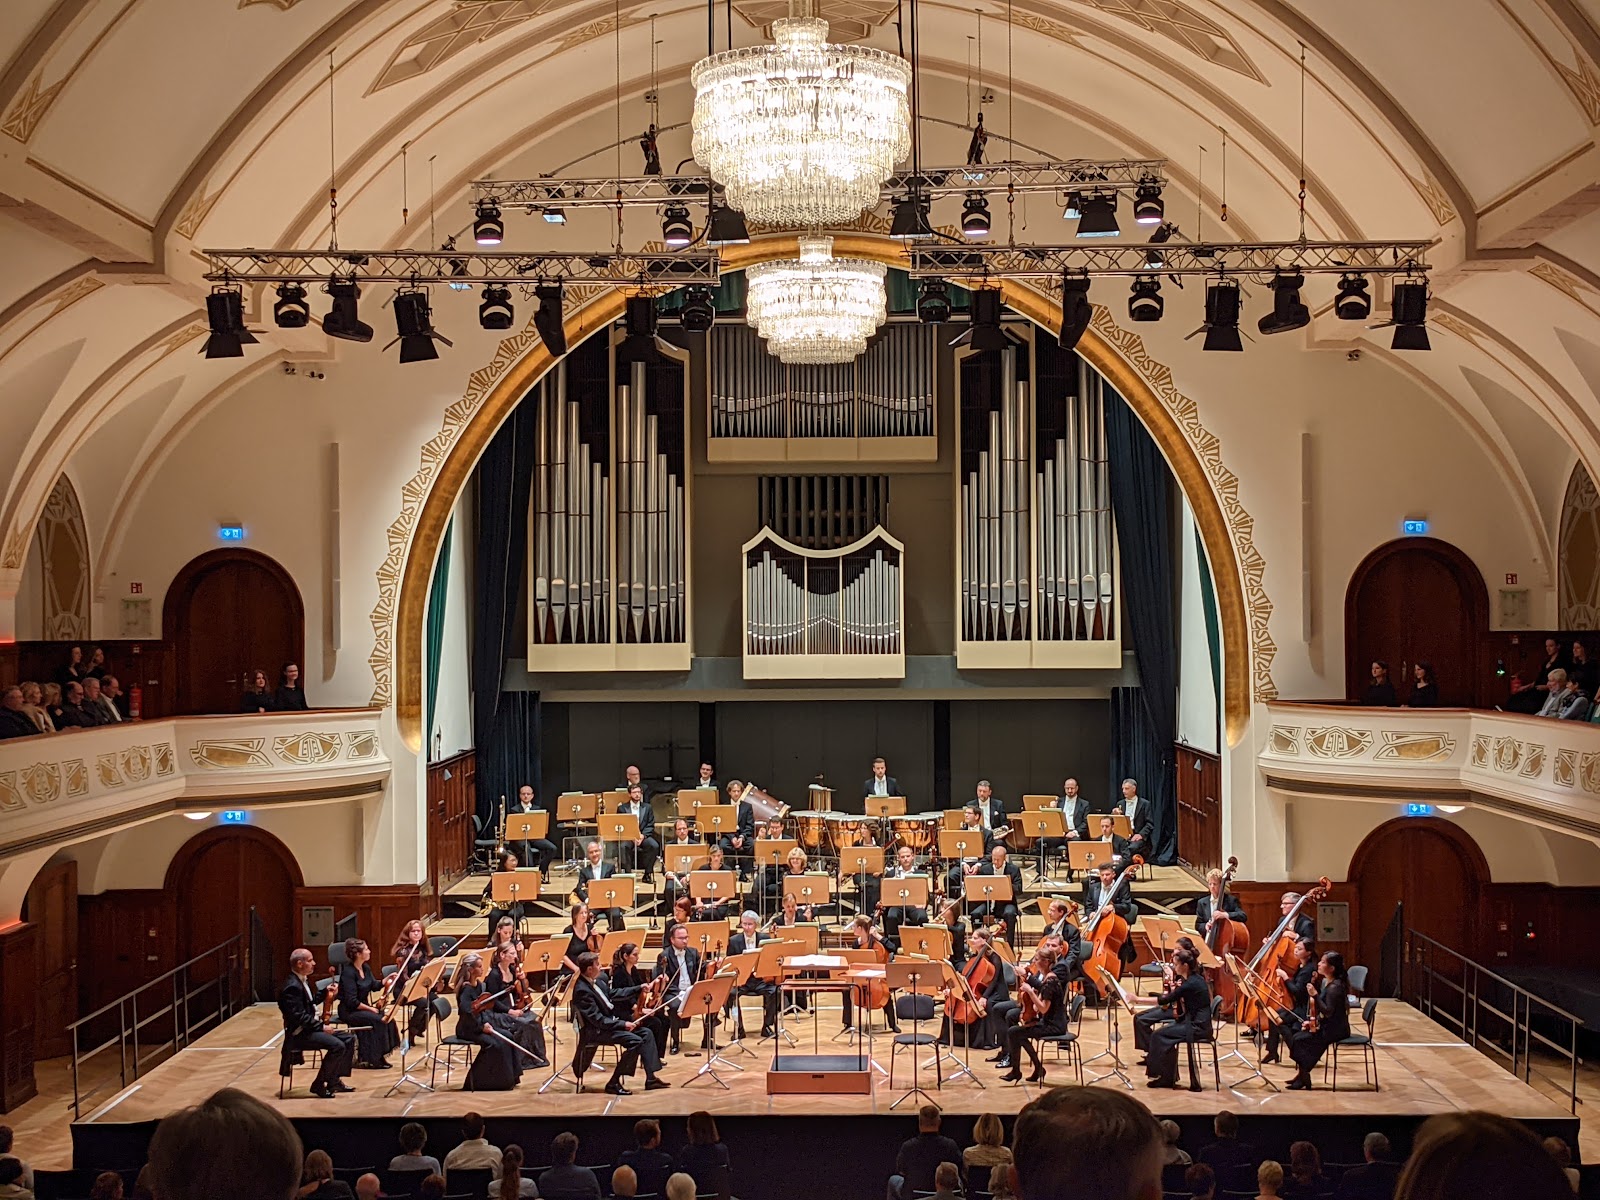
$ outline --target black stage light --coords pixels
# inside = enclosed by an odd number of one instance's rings
[[[1203,349],[1207,351],[1243,351],[1238,324],[1241,312],[1241,296],[1239,286],[1233,279],[1223,278],[1208,285],[1206,295]]]
[[[534,318],[535,328],[548,351],[556,358],[565,355],[568,349],[563,322],[563,286],[559,283],[551,285],[538,285],[535,290],[538,306]]]
[[[656,363],[662,359],[656,336],[658,316],[654,297],[647,295],[629,296],[625,303],[625,335],[616,350],[616,362],[620,366],[637,362]]]
[[[503,242],[504,226],[500,208],[496,200],[486,197],[477,202],[473,233],[477,245],[496,246]]]
[[[1291,273],[1277,272],[1270,283],[1273,293],[1273,311],[1259,320],[1258,329],[1261,334],[1270,335],[1302,328],[1310,323],[1310,312],[1299,296],[1306,279],[1302,273],[1296,271]]]
[[[508,288],[502,285],[489,284],[484,287],[479,312],[480,327],[490,331],[502,331],[511,328],[514,322],[514,308]]]
[[[686,288],[679,319],[681,327],[688,332],[704,333],[710,330],[715,322],[716,312],[711,291],[708,287],[699,286]]]
[[[393,301],[397,338],[388,345],[400,343],[400,360],[401,364],[438,359],[438,352],[435,343],[441,341],[448,345],[453,344],[433,329],[428,294],[423,288],[396,291]]]
[[[1149,236],[1145,253],[1145,266],[1150,269],[1157,270],[1164,266],[1166,261],[1163,252],[1148,248],[1165,243],[1179,230],[1171,222],[1162,222]]]
[[[997,351],[1007,349],[1015,344],[1002,328],[1001,322],[1003,306],[1000,290],[991,288],[980,288],[971,292],[970,323],[967,329],[950,342],[953,347],[967,346],[976,351]]]
[[[715,247],[748,244],[750,240],[747,224],[743,212],[724,205],[719,205],[711,210],[706,239],[706,245]]]
[[[690,245],[693,240],[693,229],[687,208],[682,205],[669,205],[665,207],[662,224],[663,244],[670,249],[681,249]]]
[[[1093,307],[1087,295],[1091,280],[1085,275],[1079,276],[1067,275],[1063,279],[1062,319],[1058,340],[1062,349],[1074,349],[1088,328],[1093,318]]]
[[[1158,322],[1164,314],[1164,299],[1161,294],[1160,280],[1153,276],[1137,277],[1132,285],[1128,306],[1129,318],[1136,322]]]
[[[297,283],[283,283],[278,286],[277,293],[278,298],[274,305],[274,323],[281,328],[304,328],[310,323],[310,311],[305,287]]]
[[[1371,312],[1371,301],[1368,282],[1365,276],[1352,274],[1341,275],[1334,304],[1336,316],[1341,320],[1359,321],[1368,319]]]
[[[909,195],[893,201],[890,237],[899,240],[923,240],[935,236],[929,221],[929,205],[926,199]]]
[[[991,231],[991,220],[988,202],[982,192],[968,192],[963,205],[962,220],[962,231],[964,236],[975,239],[988,237]]]
[[[1112,194],[1092,194],[1082,199],[1077,234],[1079,238],[1102,237],[1117,237],[1120,231],[1116,216],[1116,195]]]
[[[1164,203],[1160,184],[1142,182],[1136,190],[1133,208],[1135,220],[1138,224],[1157,225],[1162,224],[1164,217]]]
[[[1432,347],[1425,323],[1428,298],[1428,285],[1426,280],[1402,280],[1394,285],[1392,300],[1392,320],[1394,331],[1391,348],[1395,350],[1428,351]]]
[[[326,289],[331,298],[330,307],[323,321],[323,330],[328,336],[363,343],[370,342],[375,334],[372,327],[359,319],[358,308],[360,289],[356,281],[348,278],[331,278]]]
[[[938,279],[926,279],[921,282],[916,310],[919,320],[924,323],[933,324],[947,323],[950,319],[952,310],[946,281]]]
[[[1077,220],[1081,218],[1083,198],[1079,192],[1074,191],[1068,193],[1063,210],[1063,218],[1069,220]]]
[[[215,288],[205,297],[210,332],[201,353],[208,359],[243,357],[243,344],[255,344],[258,340],[245,328],[242,307],[242,290],[235,286],[224,285]]]

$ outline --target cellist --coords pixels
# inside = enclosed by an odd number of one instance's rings
[[[890,952],[868,914],[858,914],[852,921],[855,948],[872,950],[879,964],[887,964],[890,959]],[[882,1009],[892,1032],[900,1032],[886,981],[872,980],[862,990],[865,1003]],[[853,995],[856,988],[843,994],[843,1029],[853,1029]]]
[[[967,938],[968,954],[960,971],[976,1000],[970,1001],[952,989],[945,992],[945,1014],[939,1041],[945,1044],[966,1045],[979,1049],[993,1049],[999,1046],[1004,1030],[1006,1013],[1017,1006],[1009,1000],[1002,961],[992,947],[992,936],[989,930],[979,928]]]
[[[1138,910],[1133,898],[1130,881],[1124,877],[1119,879],[1117,867],[1109,862],[1102,862],[1085,883],[1080,929],[1093,932],[1102,921],[1113,913],[1121,917],[1131,927],[1137,917]],[[1132,938],[1123,941],[1119,956],[1123,964],[1131,963],[1135,957]],[[1088,985],[1097,997],[1099,993],[1097,982],[1090,978]],[[1094,955],[1086,951],[1084,958],[1087,962]]]

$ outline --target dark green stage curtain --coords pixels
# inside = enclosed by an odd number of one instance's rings
[[[1218,612],[1214,584],[1204,543],[1197,525],[1194,530],[1200,573],[1200,581],[1208,645],[1213,690],[1217,700],[1220,728],[1221,697],[1220,652],[1220,633]]]
[[[428,748],[428,758],[432,758],[439,676],[446,611],[453,531],[453,518],[446,528],[430,585],[426,625],[427,683],[426,703]]]

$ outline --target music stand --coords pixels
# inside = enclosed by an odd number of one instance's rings
[[[439,982],[450,963],[447,959],[441,958],[425,965],[410,977],[402,994],[393,1004],[400,1006],[407,1006],[419,999],[426,998]],[[429,1092],[436,1091],[431,1083],[411,1076],[412,1070],[420,1071],[431,1063],[434,1057],[434,1051],[431,1047],[415,1066],[408,1066],[407,1057],[411,1044],[408,1025],[408,1031],[400,1043],[401,1057],[401,1075],[385,1094],[385,1099],[391,1096],[403,1086],[408,1084]]]
[[[1141,916],[1138,923],[1157,963],[1166,964],[1179,936],[1184,936],[1181,924],[1177,919],[1151,915]],[[1136,979],[1135,990],[1141,990],[1142,976]],[[1197,946],[1202,944],[1199,939],[1195,939]]]
[[[864,799],[864,811],[867,816],[882,820],[905,815],[907,811],[907,798],[902,796],[869,796]]]
[[[1263,1073],[1266,1033],[1267,1024],[1286,1024],[1275,1005],[1265,1000],[1251,971],[1231,952],[1223,956],[1223,967],[1233,978],[1238,994],[1257,1003],[1260,1014],[1260,1028],[1255,1030],[1256,1061],[1252,1063],[1240,1048],[1240,1021],[1232,1021],[1234,1032],[1234,1047],[1223,1058],[1238,1058],[1251,1072],[1229,1086],[1230,1091],[1254,1079],[1260,1079],[1275,1093],[1280,1091],[1278,1085]]]
[[[494,873],[491,877],[491,899],[514,916],[519,938],[526,913],[524,903],[538,899],[541,882],[541,873],[535,868],[520,868],[515,871]]]
[[[892,999],[896,993],[903,991],[915,993],[922,990],[926,981],[939,976],[938,965],[929,961],[910,960],[890,962],[884,965],[884,975]],[[920,1096],[936,1108],[941,1108],[919,1084],[920,1041],[920,1009],[913,1008],[912,1086],[891,1103],[888,1110],[892,1111],[912,1096]],[[942,1077],[936,1076],[939,1080],[938,1086],[942,1088]],[[938,1062],[936,1053],[935,1063],[937,1074]],[[891,1065],[893,1061],[893,1046],[891,1052]]]
[[[703,1017],[710,1044],[710,1053],[693,1078],[685,1082],[686,1086],[707,1075],[726,1091],[729,1085],[717,1075],[715,1068],[718,1064],[740,1071],[744,1068],[722,1057],[710,1025],[712,1014],[721,1010],[727,1003],[736,975],[719,973],[712,978],[692,985],[679,1011],[680,1018],[694,1013]]]
[[[600,813],[604,815],[613,815],[617,813],[621,805],[628,802],[631,794],[625,789],[609,789],[599,794]]]
[[[695,870],[689,874],[689,886],[691,897],[697,902],[711,902],[730,907],[733,915],[737,915],[739,902],[737,874],[734,870]]]
[[[624,929],[607,931],[603,938],[602,944],[598,954],[604,971],[609,971],[613,959],[620,946],[630,942],[642,946],[643,936],[637,932]]]
[[[782,896],[794,895],[798,908],[812,907],[814,917],[817,906],[825,906],[830,902],[832,895],[831,876],[808,874],[784,876]]]
[[[560,936],[530,943],[525,948],[523,954],[523,974],[530,977],[537,970],[546,976],[543,989],[546,994],[546,1011],[541,1017],[548,1014],[551,1007],[549,996],[562,982],[559,973],[555,979],[548,978],[551,972],[560,973],[563,969],[563,961],[568,943],[568,938]],[[556,1027],[550,1026],[553,1038]]]
[[[952,952],[951,932],[947,926],[934,924],[925,926],[902,926],[900,932],[901,954],[911,954],[947,962]]]
[[[1100,863],[1113,862],[1111,843],[1103,841],[1090,839],[1068,841],[1068,863],[1070,869],[1091,873],[1097,870]]]
[[[761,956],[761,947],[727,957],[719,964],[718,975],[733,975],[733,988],[739,990],[740,996],[733,996],[730,991],[731,1004],[735,1012],[733,1036],[723,1050],[730,1051],[736,1050],[753,1056],[754,1052],[744,1045],[741,1034],[743,1023],[740,1005],[743,990],[756,970]]]
[[[601,879],[589,881],[587,888],[588,898],[587,903],[592,912],[602,909],[609,913],[612,908],[627,910],[632,909],[635,903],[637,882],[633,875],[614,875]]]
[[[737,805],[707,804],[702,803],[696,812],[695,821],[696,835],[702,837],[709,835],[717,840],[724,836],[733,836],[737,831]]]
[[[1047,839],[1060,840],[1065,838],[1065,815],[1058,809],[1040,809],[1011,814],[1008,819],[1015,824],[1021,834],[1036,839],[1038,850],[1035,883],[1047,878]]]
[[[1004,874],[994,875],[985,875],[980,873],[967,877],[964,882],[963,893],[964,899],[970,898],[975,891],[980,903],[988,904],[988,916],[999,919],[995,907],[1000,903],[1014,899],[1010,876]]]
[[[1130,1014],[1134,1013],[1134,1006],[1131,999],[1116,977],[1103,967],[1097,967],[1103,993],[1107,999],[1107,1016],[1110,1026],[1107,1049],[1084,1062],[1085,1067],[1102,1058],[1111,1058],[1111,1069],[1088,1080],[1090,1085],[1115,1076],[1129,1089],[1133,1091],[1133,1083],[1125,1072],[1125,1066],[1120,1059],[1120,1038],[1119,1009],[1126,1009]]]
[[[557,797],[556,810],[558,824],[575,826],[574,833],[570,840],[582,842],[581,829],[593,826],[599,811],[600,798],[594,793],[566,792]],[[581,853],[575,854],[569,852],[564,856],[569,860],[583,857]]]
[[[987,1087],[971,1068],[971,1040],[970,1031],[963,1039],[965,1062],[953,1054],[954,1023],[946,1021],[953,1041],[941,1044],[940,1054],[943,1060],[954,1064],[955,1068],[950,1077],[952,1082],[964,1074],[982,1089]],[[954,969],[947,959],[938,962],[941,969],[938,989],[961,993],[961,998],[968,1003],[975,1003],[977,998],[964,974]],[[946,1000],[946,1017],[948,1017],[948,994]]]
[[[943,830],[961,830],[964,826],[964,808],[941,810],[939,828]]]
[[[885,908],[898,907],[903,910],[909,908],[928,908],[931,890],[931,881],[929,876],[922,874],[915,874],[907,876],[884,878],[879,898]],[[906,948],[906,943],[902,939],[902,949]]]
[[[844,877],[855,876],[857,889],[856,912],[860,913],[865,911],[864,894],[866,877],[871,876],[882,876],[884,869],[884,848],[880,846],[854,846],[841,849],[839,860],[839,889],[842,893]]]
[[[758,836],[755,843],[753,871],[757,880],[761,879],[764,866],[771,865],[777,875],[781,876],[782,868],[790,851],[798,846],[798,839],[790,838],[769,839]],[[759,915],[764,926],[767,916],[765,909],[765,895],[764,890],[758,893]]]
[[[1024,811],[1036,811],[1053,808],[1059,809],[1059,797],[1052,795],[1025,795],[1021,797]]]
[[[807,952],[803,944],[797,941],[788,941],[775,937],[758,948],[758,963],[752,974],[758,975],[780,989],[780,1009],[782,1000],[781,987],[783,979],[782,960],[786,957]],[[775,1024],[774,1035],[786,1038],[791,1046],[797,1044],[794,1035],[784,1028],[780,1020]],[[784,930],[785,934],[794,932],[793,928]],[[797,1006],[792,1010],[797,1013],[801,1011]],[[816,951],[814,945],[809,953]]]
[[[508,815],[505,820],[504,841],[509,844],[514,842],[525,845],[532,842],[547,839],[552,818],[548,811],[536,810],[531,812],[519,812]]]
[[[538,1089],[541,1096],[558,1081],[563,1079],[572,1083],[576,1091],[582,1092],[581,1076],[568,1070],[573,1064],[560,1065],[559,1040],[557,1026],[550,1026],[551,1038],[549,1062],[552,1068],[551,1076]],[[570,1002],[571,994],[579,975],[574,973],[562,977],[562,985],[559,989],[559,994],[547,1001],[547,1011]],[[533,947],[529,947],[528,957],[531,957]]]

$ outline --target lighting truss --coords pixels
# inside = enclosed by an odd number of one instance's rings
[[[1100,276],[1266,275],[1287,270],[1323,274],[1406,275],[1427,272],[1426,253],[1432,242],[1417,241],[1332,242],[1310,241],[1246,243],[1165,243],[1123,242],[1104,244],[917,247],[911,253],[911,276],[953,279],[1012,278],[1055,278],[1067,273]]]
[[[208,267],[204,278],[214,282],[229,280],[309,284],[352,275],[363,282],[426,283],[594,283],[678,286],[719,282],[719,257],[715,250],[684,250],[668,254],[639,252],[559,253],[448,250],[350,251],[282,249],[203,250]]]

